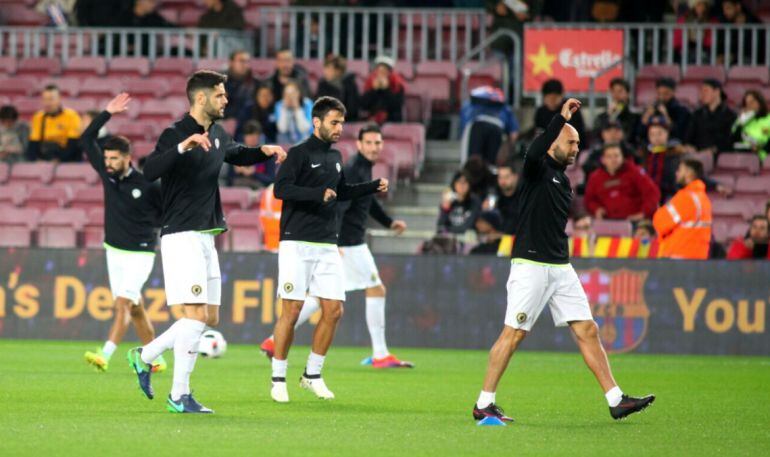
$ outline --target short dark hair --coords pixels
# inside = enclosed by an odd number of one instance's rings
[[[323,96],[318,98],[313,105],[311,114],[312,118],[318,118],[323,120],[330,111],[339,111],[344,117],[346,113],[346,109],[343,103],[336,98],[328,96]]]
[[[564,87],[561,81],[557,79],[550,79],[543,83],[542,88],[542,94],[543,96],[551,94],[564,94]]]
[[[12,105],[5,105],[0,108],[0,120],[5,120],[16,121],[19,116],[18,110]]]
[[[621,85],[628,92],[630,92],[630,86],[629,82],[624,79],[620,77],[615,77],[617,78],[613,78],[610,82],[609,87],[612,87],[616,85]]]
[[[623,155],[623,148],[621,144],[617,143],[607,143],[602,146],[601,151],[602,149],[602,157],[606,151],[610,149],[616,148],[620,150],[621,151],[621,155]]]
[[[370,123],[364,126],[359,130],[358,135],[358,139],[359,141],[363,140],[364,135],[368,133],[377,133],[381,135],[382,135],[382,132],[378,124]]]
[[[657,234],[653,224],[650,220],[646,219],[644,219],[639,222],[636,226],[635,230],[642,229],[647,230],[650,235],[652,236],[656,236]]]
[[[218,72],[210,70],[198,70],[191,75],[187,82],[186,91],[188,101],[192,104],[194,100],[195,93],[201,90],[210,90],[219,84],[225,83],[227,80],[227,76]]]
[[[718,80],[714,78],[705,78],[702,83],[703,85],[707,85],[714,89],[722,90],[722,83]]]
[[[698,159],[691,157],[687,157],[682,160],[681,163],[692,170],[695,174],[697,179],[702,179],[704,175],[704,170],[703,165]]]
[[[742,107],[746,107],[746,96],[752,96],[758,102],[759,106],[759,111],[754,115],[758,118],[765,117],[768,113],[768,108],[766,100],[763,94],[759,91],[755,89],[750,89],[745,92],[742,98]]]
[[[341,73],[345,73],[347,69],[347,61],[343,56],[337,55],[332,54],[332,55],[327,56],[324,62],[324,66],[332,66]]]
[[[130,142],[126,137],[119,135],[109,137],[104,143],[103,148],[106,152],[106,150],[115,150],[119,151],[123,155],[127,155],[131,153],[131,149]]]
[[[758,214],[753,216],[752,217],[749,222],[750,224],[757,220],[764,221],[770,225],[770,220],[769,222],[765,215]]]
[[[55,84],[47,84],[43,89],[44,93],[46,91],[54,91],[58,92],[60,91],[59,87]]]
[[[520,167],[521,169],[520,161],[517,161],[509,159],[499,166],[498,169],[506,168],[510,169],[513,174],[520,174]]]
[[[244,49],[236,49],[230,53],[229,58],[230,61],[234,60],[235,57],[241,54],[250,54],[249,51],[248,51]]]
[[[243,128],[243,135],[250,135],[255,134],[260,135],[263,131],[262,125],[256,120],[252,119],[245,124]]]
[[[655,88],[662,87],[667,87],[673,90],[674,89],[676,88],[676,82],[673,78],[667,77],[662,77],[658,79],[657,79],[655,83]]]

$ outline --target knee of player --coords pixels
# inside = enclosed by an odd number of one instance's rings
[[[599,334],[597,324],[593,320],[589,321],[580,321],[573,324],[574,333],[577,337],[582,340],[589,340],[598,338]]]
[[[144,311],[143,307],[139,304],[134,304],[129,302],[128,304],[128,308],[130,316],[133,318],[139,317],[143,315]]]
[[[115,304],[116,308],[120,311],[127,311],[131,312],[133,303],[130,299],[123,297],[117,297],[115,300]]]
[[[340,302],[339,306],[324,310],[322,318],[327,319],[333,321],[339,321],[342,317],[344,313],[344,307]]]
[[[510,345],[515,347],[524,339],[525,339],[528,333],[526,330],[519,329],[515,329],[511,327],[506,326],[503,331],[502,338],[505,341]]]
[[[210,327],[214,327],[218,325],[219,321],[219,315],[209,314],[207,317],[206,324]]]

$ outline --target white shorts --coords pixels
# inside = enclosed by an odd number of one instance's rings
[[[215,246],[213,234],[203,233],[192,231],[186,231],[161,236],[161,249],[167,305],[186,304],[199,304],[220,305],[221,297],[221,277],[218,256]]]
[[[370,250],[366,244],[356,245],[358,246],[339,247],[342,258],[343,268],[345,279],[345,288],[346,292],[362,290],[381,285],[382,283],[379,276],[378,270]]]
[[[280,241],[279,249],[278,297],[293,300],[304,301],[307,295],[327,299],[345,301],[344,276],[341,257],[337,246],[332,244],[307,243],[296,241]]]
[[[133,305],[139,305],[142,295],[142,290],[144,285],[152,271],[154,265],[155,253],[151,252],[128,251],[119,249],[105,245],[108,274],[113,299],[120,297],[130,300]]]
[[[580,281],[575,271],[571,265],[549,265],[535,264],[513,260],[507,286],[507,309],[505,319],[505,325],[518,329],[529,331],[546,305],[549,305],[555,326],[560,327],[565,326],[572,321],[593,320],[589,303]]]

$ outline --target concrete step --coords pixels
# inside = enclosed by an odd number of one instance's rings
[[[438,183],[448,185],[454,175],[460,168],[459,160],[455,161],[438,161],[432,160],[426,162],[418,182],[425,183]]]
[[[426,183],[418,182],[408,186],[400,186],[393,197],[388,203],[392,206],[437,207],[440,203],[442,194],[448,187],[448,183]]]
[[[459,162],[460,158],[460,141],[427,141],[426,148],[426,161],[454,161]]]
[[[395,219],[404,220],[407,224],[408,230],[416,230],[435,231],[439,212],[438,205],[424,207],[412,206],[390,206],[387,208],[388,214]]]
[[[370,248],[373,253],[402,254],[415,254],[423,242],[431,238],[435,232],[434,230],[408,230],[398,236],[387,230],[370,230],[368,233],[368,240]]]

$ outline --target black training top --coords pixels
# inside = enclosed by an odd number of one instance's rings
[[[547,152],[551,145],[555,141],[566,121],[561,115],[557,114],[551,121],[544,133],[535,138],[528,150],[525,159],[522,176],[516,192],[519,203],[518,224],[513,252],[513,257],[549,264],[569,264],[568,245],[568,238],[565,230],[572,197],[571,185],[564,171],[566,167],[552,158]]]
[[[221,203],[218,182],[219,176],[223,161],[234,165],[251,165],[271,159],[258,148],[248,148],[234,141],[218,123],[212,123],[208,130],[208,137],[212,146],[207,152],[198,146],[180,154],[177,146],[194,133],[203,134],[205,130],[192,116],[186,113],[183,118],[164,130],[159,139],[153,152],[148,156],[144,169],[145,176],[152,181],[161,178],[163,216],[161,230],[161,235],[187,231],[195,231],[219,233],[227,229]]]
[[[81,136],[81,141],[89,161],[101,179],[104,191],[104,212],[105,242],[108,246],[124,250],[154,252],[156,243],[155,229],[160,225],[160,189],[137,170],[130,168],[127,174],[119,179],[107,173],[102,149],[97,142],[98,133],[111,117],[110,112],[104,111],[93,119]]]
[[[339,209],[341,217],[341,226],[339,234],[339,246],[354,246],[364,244],[365,240],[366,223],[369,215],[385,227],[389,229],[394,220],[386,214],[375,195],[371,194],[353,200],[348,204],[340,204]],[[371,181],[373,163],[359,153],[344,166],[344,173],[347,181],[352,184]]]
[[[274,187],[274,194],[276,198],[283,200],[280,228],[282,242],[286,240],[338,244],[338,224],[337,201],[349,200],[376,193],[380,179],[358,184],[347,184],[342,165],[342,158],[340,152],[314,134],[305,140],[289,149],[285,162],[279,168]],[[323,197],[327,188],[334,190],[338,197],[324,204]]]

